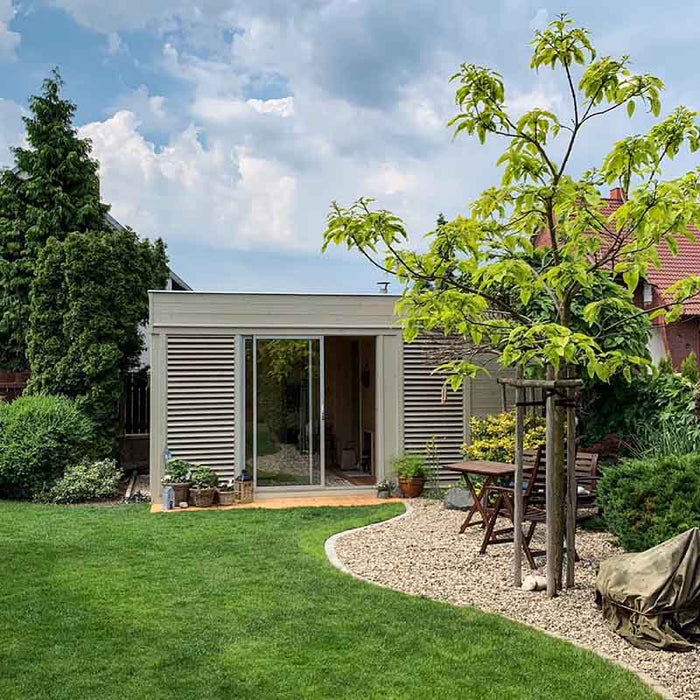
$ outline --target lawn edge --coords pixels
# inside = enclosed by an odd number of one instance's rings
[[[488,612],[472,606],[459,606],[447,601],[441,601],[456,608],[470,607],[484,614],[497,615],[514,623],[519,624],[558,640],[572,645],[587,652],[592,653],[609,662],[634,674],[647,686],[666,700],[681,700],[666,688],[655,681],[645,673],[611,656],[581,644],[574,640],[532,624],[513,619],[498,613]],[[406,511],[390,519],[375,523],[342,531],[331,536],[324,542],[324,551],[331,564],[337,569],[360,581],[374,586],[391,590],[412,597],[422,597],[417,594],[406,593],[385,584],[379,583],[358,574],[350,569],[339,556],[336,549],[336,544],[339,540],[352,533],[375,528],[394,521],[409,517],[415,511],[409,501],[404,501]]]

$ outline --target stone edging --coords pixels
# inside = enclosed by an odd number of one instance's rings
[[[327,539],[324,545],[325,554],[332,565],[339,570],[361,581],[378,587],[396,590],[389,586],[373,581],[354,572],[345,565],[338,555],[336,549],[336,544],[339,540],[347,535],[364,530],[370,529],[408,517],[414,510],[409,502],[405,501],[406,512],[384,521],[336,533]],[[660,695],[666,700],[677,700],[669,690],[657,683],[646,674],[619,660],[580,644],[574,640],[539,627],[499,615],[513,622],[530,628],[554,638],[571,644],[581,649],[594,654],[636,675],[649,687]],[[488,614],[498,615],[498,613],[493,613],[474,607],[479,611]],[[405,595],[419,596],[401,591],[396,591]]]

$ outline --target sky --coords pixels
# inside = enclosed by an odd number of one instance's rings
[[[470,200],[501,177],[495,163],[504,144],[453,137],[445,123],[454,115],[454,88],[448,78],[466,61],[499,70],[507,84],[507,104],[514,115],[536,106],[568,114],[567,90],[549,70],[529,71],[532,33],[563,11],[590,30],[600,54],[632,57],[634,71],[655,73],[665,81],[664,113],[681,103],[698,110],[696,63],[700,3],[682,2],[570,0],[561,6],[523,0],[198,0],[0,0],[0,166],[12,163],[9,147],[21,144],[28,96],[37,92],[53,66],[59,66],[65,81],[65,94],[77,104],[76,127],[93,142],[93,153],[100,162],[102,194],[116,219],[150,238],[162,237],[168,245],[172,268],[196,290],[373,293],[384,276],[354,251],[319,252],[331,201],[347,204],[364,195],[404,218],[417,247],[442,211],[448,218],[467,213]],[[650,118],[638,114],[630,121],[622,114],[590,128],[572,165],[580,171],[597,164],[616,138],[648,129]],[[671,171],[696,167],[698,157],[683,153]]]

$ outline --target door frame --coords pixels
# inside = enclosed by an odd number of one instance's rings
[[[269,493],[277,491],[304,490],[318,490],[326,488],[325,457],[325,335],[286,335],[252,334],[252,353],[253,368],[252,366],[253,388],[252,396],[253,406],[252,416],[253,426],[252,432],[253,442],[253,480],[254,488]],[[257,340],[309,340],[309,434],[309,466],[311,481],[313,481],[313,396],[312,387],[313,375],[311,341],[319,340],[319,410],[318,414],[319,434],[320,484],[304,484],[277,486],[257,486],[257,398],[258,384],[257,361]],[[245,421],[245,401],[247,394],[245,383],[245,368],[242,373],[244,383],[242,388],[243,402],[243,416]],[[245,435],[245,428],[242,433],[244,443],[242,453],[246,454]]]

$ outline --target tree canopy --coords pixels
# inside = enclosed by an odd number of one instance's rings
[[[456,136],[503,139],[506,145],[497,165],[503,169],[500,186],[487,188],[472,204],[468,213],[441,225],[428,234],[428,250],[410,250],[407,229],[401,218],[363,198],[348,207],[333,203],[324,237],[324,250],[334,243],[358,250],[380,268],[396,276],[404,286],[399,308],[409,342],[422,330],[461,334],[472,346],[496,349],[503,365],[553,366],[557,371],[565,365],[581,368],[591,377],[606,380],[619,371],[629,377],[633,369],[648,363],[641,343],[631,349],[624,329],[632,323],[641,337],[649,331],[646,315],[674,320],[682,313],[682,302],[700,292],[700,275],[687,278],[666,291],[670,303],[644,311],[633,304],[632,293],[653,265],[659,264],[658,250],[661,245],[677,250],[677,236],[695,237],[691,227],[700,220],[700,169],[664,180],[662,167],[685,147],[695,152],[700,145],[697,113],[681,105],[661,119],[662,81],[651,74],[633,74],[628,57],[598,56],[587,31],[563,14],[534,37],[531,68],[557,70],[570,97],[568,115],[537,108],[516,117],[509,108],[503,76],[488,68],[465,62],[455,74],[457,114],[450,122]],[[592,123],[621,110],[631,117],[640,107],[657,119],[648,132],[629,136],[614,144],[607,156],[578,175],[573,173],[571,162],[583,131]],[[455,388],[481,368],[469,358],[458,358],[446,366]],[[611,215],[600,190],[613,184],[621,188],[624,201]],[[547,244],[539,249],[534,242],[545,231]]]
[[[110,452],[118,432],[118,407],[124,392],[124,374],[137,365],[144,344],[140,328],[148,319],[148,289],[165,288],[168,276],[167,259],[162,241],[151,242],[142,240],[130,229],[88,234],[71,233],[64,241],[51,238],[39,257],[32,287],[28,353],[31,369],[29,392],[65,395],[75,399],[80,407],[96,422],[105,441],[103,452]]]
[[[72,122],[77,106],[61,97],[62,79],[55,69],[51,76],[45,80],[40,94],[29,99],[29,114],[25,118],[27,147],[13,148],[14,167],[0,172],[0,368],[14,370],[27,370],[26,338],[29,321],[29,297],[38,257],[50,237],[64,240],[69,233],[104,230],[108,206],[100,202],[98,163],[91,156],[90,141],[79,138]]]

